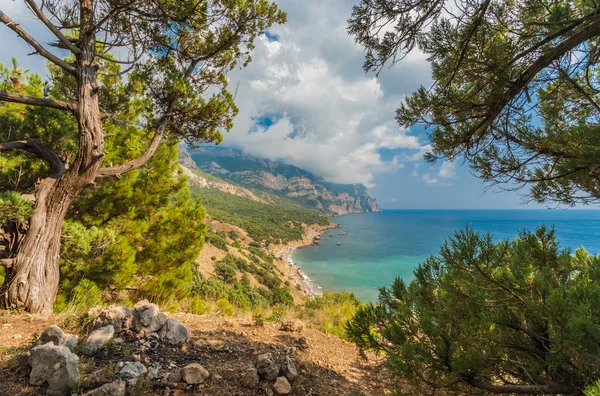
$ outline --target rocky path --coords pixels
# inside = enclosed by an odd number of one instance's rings
[[[65,325],[64,318],[56,316],[43,317],[0,312],[0,389],[11,395],[45,395],[53,379],[44,380],[45,373],[37,374],[32,385],[31,376],[40,354],[54,356],[61,362],[77,358],[78,372],[77,382],[69,394],[63,385],[56,385],[54,394],[107,395],[298,395],[392,395],[395,388],[406,388],[392,380],[388,372],[375,362],[361,361],[354,346],[338,338],[315,330],[303,328],[299,322],[289,327],[268,323],[263,326],[253,326],[249,321],[240,319],[225,319],[216,315],[163,314],[144,301],[131,311],[124,307],[95,313],[99,317],[88,325],[88,333],[75,331],[83,327]],[[63,381],[73,374],[72,366],[62,362],[60,374]],[[73,348],[73,338],[65,332],[81,333],[78,345],[69,351],[66,342]],[[66,331],[59,333],[54,327],[50,335],[42,332],[51,325],[61,325]],[[32,350],[32,342],[40,345]],[[23,352],[31,355],[18,355]]]

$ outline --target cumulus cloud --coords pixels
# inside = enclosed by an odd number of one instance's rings
[[[431,176],[428,172],[427,174],[424,174],[422,178],[427,184],[435,184],[439,183],[439,179],[436,178]]]
[[[439,170],[438,175],[440,178],[448,179],[452,179],[456,177],[455,169],[455,165],[454,162],[446,161],[444,161],[441,166]]]

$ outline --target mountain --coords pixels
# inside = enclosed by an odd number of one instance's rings
[[[322,178],[295,166],[276,161],[257,158],[236,149],[210,146],[205,146],[194,149],[181,150],[180,162],[189,168],[196,169],[208,174],[227,181],[237,186],[265,191],[294,200],[304,206],[318,209],[328,215],[341,215],[351,213],[378,212],[381,210],[376,200],[370,196],[366,187],[361,184],[342,184],[327,182]]]

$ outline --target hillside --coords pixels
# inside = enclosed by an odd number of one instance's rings
[[[257,158],[231,148],[225,148],[204,146],[192,150],[186,151],[182,148],[179,161],[188,168],[194,168],[239,186],[269,192],[278,196],[289,198],[302,205],[311,208],[315,208],[327,215],[341,215],[351,213],[376,212],[381,210],[376,200],[370,196],[366,187],[361,184],[340,184],[327,182],[323,179],[297,167],[280,162]]]

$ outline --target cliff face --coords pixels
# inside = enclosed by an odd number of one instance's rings
[[[182,154],[182,162],[188,166],[195,164],[196,168],[204,172],[226,180],[238,185],[267,191],[293,199],[306,206],[317,208],[330,215],[339,215],[351,213],[377,212],[381,210],[376,200],[370,196],[367,189],[361,184],[344,184],[330,183],[302,169],[284,163],[256,158],[231,148],[202,147]]]

